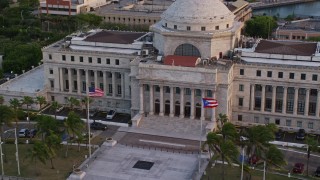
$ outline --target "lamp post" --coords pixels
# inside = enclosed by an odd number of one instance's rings
[[[244,166],[244,158],[245,158],[244,154],[244,150],[245,146],[243,144],[242,147],[242,155],[241,162],[242,160],[241,165],[242,165],[241,170],[241,180],[243,180],[243,176]],[[247,140],[249,139],[243,136],[240,136],[240,142],[242,142]]]
[[[2,143],[1,136],[0,137],[0,153],[1,163],[2,177],[4,176],[4,172],[3,159],[2,147]]]
[[[20,177],[20,171],[19,156],[18,149],[18,145],[17,132],[15,127],[14,129],[10,129],[3,132],[6,133],[10,131],[14,131],[15,136],[15,140],[16,152],[15,154],[17,163],[18,174]],[[1,156],[2,157],[2,153]],[[2,158],[0,159],[2,160]]]

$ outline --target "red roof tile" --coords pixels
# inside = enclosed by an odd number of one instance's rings
[[[190,56],[181,56],[173,55],[169,55],[165,57],[164,62],[165,65],[178,66],[191,67],[195,67],[198,59],[200,57]]]

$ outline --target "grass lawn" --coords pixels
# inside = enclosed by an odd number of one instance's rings
[[[202,176],[201,180],[218,179],[222,179],[222,165],[217,165],[217,164],[212,168],[207,168],[206,173],[207,175]],[[241,173],[241,168],[239,167],[231,167],[226,165],[225,168],[225,179],[227,180],[236,179],[240,179]],[[285,176],[276,175],[268,173],[266,175],[266,179],[269,180],[284,180],[291,179]],[[263,173],[262,171],[252,170],[252,173],[251,180],[261,180],[263,177]],[[244,179],[246,179],[246,175],[247,175],[244,171]]]
[[[32,148],[33,144],[19,144],[19,152],[20,166],[21,176],[24,177],[42,180],[63,180],[67,178],[70,173],[73,169],[73,164],[76,164],[76,167],[80,165],[85,159],[85,155],[89,153],[86,147],[81,147],[78,153],[78,146],[69,146],[68,156],[66,159],[65,154],[66,150],[66,146],[63,146],[59,152],[57,152],[57,157],[52,161],[56,169],[51,169],[51,164],[49,159],[45,165],[38,161],[36,163],[32,162],[30,158],[27,157],[27,149]],[[18,174],[17,167],[17,163],[15,159],[15,144],[3,144],[3,153],[6,154],[6,162],[4,159],[4,174],[10,176],[17,176]]]

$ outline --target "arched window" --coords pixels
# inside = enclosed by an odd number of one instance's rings
[[[174,55],[185,56],[192,56],[201,57],[201,55],[198,49],[194,46],[190,44],[183,44],[179,45],[176,49],[174,53]]]

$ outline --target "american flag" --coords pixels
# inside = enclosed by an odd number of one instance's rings
[[[218,106],[218,101],[216,99],[210,98],[204,98],[202,99],[203,103],[203,107],[206,108],[214,108]]]
[[[89,96],[92,97],[100,97],[104,96],[104,91],[101,90],[101,89],[93,87],[89,87]]]

